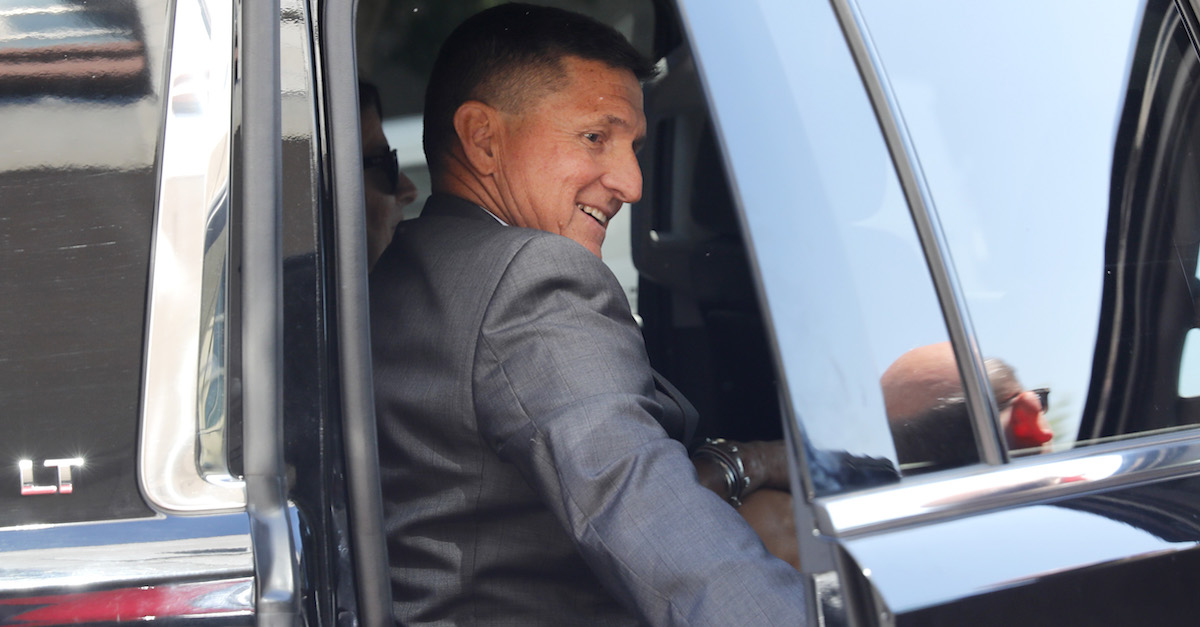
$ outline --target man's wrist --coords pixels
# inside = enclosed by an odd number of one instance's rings
[[[742,452],[742,456],[747,475],[751,480],[743,496],[748,495],[759,488],[766,487],[789,491],[789,478],[787,472],[786,453],[781,439],[771,441],[756,441],[737,443]]]
[[[742,498],[750,493],[751,478],[747,474],[747,470],[739,444],[722,439],[707,439],[705,443],[696,449],[692,456],[697,459],[709,459],[720,469],[724,483],[726,500],[735,507],[740,507]]]

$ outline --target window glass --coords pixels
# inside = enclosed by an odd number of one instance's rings
[[[1180,398],[1191,398],[1200,397],[1200,330],[1193,329],[1188,332],[1185,342],[1182,365],[1178,382]]]
[[[0,114],[5,131],[0,158],[0,346],[0,525],[39,524],[149,515],[137,486],[136,449],[147,281],[156,190],[156,150],[164,111],[162,78],[170,5],[157,1],[84,4],[48,1],[32,3],[7,3],[0,13]]]
[[[1087,2],[946,3],[927,0],[902,4],[862,0],[863,11],[918,153],[984,355],[1002,360],[1015,369],[1016,389],[1050,388],[1047,418],[1056,449],[1068,448],[1075,442],[1195,422],[1200,416],[1180,404],[1178,383],[1184,338],[1196,322],[1193,287],[1196,268],[1197,229],[1194,142],[1196,55],[1171,1],[1119,2],[1099,13]],[[1004,419],[1003,392],[996,390]]]
[[[742,224],[761,285],[764,309],[778,353],[785,419],[795,420],[805,439],[805,471],[818,495],[851,490],[896,480],[895,466],[927,469],[964,463],[977,457],[969,416],[963,411],[956,419],[931,422],[934,438],[920,435],[912,427],[939,397],[962,387],[953,360],[941,360],[935,371],[896,366],[907,374],[881,383],[881,377],[914,348],[946,346],[947,332],[923,251],[876,115],[830,3],[763,3],[760,13],[730,21],[722,10],[699,6],[689,12],[688,36],[703,75],[708,108],[719,130],[725,169],[732,174],[737,203],[744,212]],[[935,377],[939,383],[935,396],[900,403],[905,391],[926,391],[924,384]],[[901,437],[910,434],[917,444],[946,444],[938,450],[906,449],[896,459]]]

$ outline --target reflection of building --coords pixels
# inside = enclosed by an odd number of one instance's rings
[[[149,91],[149,72],[142,29],[134,3],[128,0],[63,0],[35,3],[29,0],[0,10],[0,94],[7,96],[55,95],[88,98],[143,95]]]

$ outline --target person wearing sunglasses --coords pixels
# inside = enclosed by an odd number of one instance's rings
[[[364,193],[368,248],[368,269],[373,268],[376,262],[391,241],[396,226],[403,218],[403,208],[416,200],[417,189],[411,180],[399,170],[396,151],[390,148],[382,126],[382,105],[378,90],[373,84],[359,80],[359,92],[364,174]]]
[[[949,341],[914,348],[900,357],[886,370],[881,379],[886,409],[902,469],[906,475],[975,463],[978,457],[972,426],[955,357]],[[1050,388],[1027,389],[1020,383],[1013,368],[1000,358],[987,358],[985,365],[999,412],[998,417],[1009,453],[1019,455],[1047,452],[1054,434],[1046,419]]]

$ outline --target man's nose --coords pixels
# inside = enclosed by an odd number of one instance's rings
[[[416,200],[417,194],[417,188],[411,179],[401,171],[398,176],[398,179],[394,195],[397,203],[402,206],[410,204]]]
[[[636,202],[641,198],[642,190],[642,176],[639,164],[634,150],[630,149],[613,156],[613,160],[610,162],[608,170],[602,179],[602,183],[609,189],[613,191],[615,196],[626,204]]]

